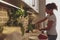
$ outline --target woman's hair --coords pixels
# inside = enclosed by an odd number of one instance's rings
[[[57,11],[57,7],[55,3],[50,3],[46,5],[46,8],[50,10],[51,9],[56,9]]]

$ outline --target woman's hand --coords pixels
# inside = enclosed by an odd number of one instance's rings
[[[43,28],[38,30],[42,31],[43,30],[47,30],[47,28]]]
[[[45,29],[39,29],[41,31]]]
[[[39,23],[35,22],[31,24],[33,24],[34,25]]]

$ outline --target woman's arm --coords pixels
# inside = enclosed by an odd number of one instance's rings
[[[37,22],[35,24],[43,22],[48,18],[46,16],[44,19],[40,20]]]
[[[48,21],[47,27],[39,30],[47,30],[51,29],[52,25],[53,25],[54,21]]]

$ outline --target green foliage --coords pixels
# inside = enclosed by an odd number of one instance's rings
[[[15,15],[18,17],[20,17],[24,16],[25,12],[23,9],[18,9],[20,10],[17,10]],[[21,28],[22,35],[24,35],[24,27],[22,22],[20,22],[19,25]]]
[[[23,16],[24,12],[24,10],[20,9],[18,10],[17,10],[15,15],[19,16]]]
[[[25,30],[22,22],[18,22],[17,18],[18,20],[18,18],[23,16],[25,18],[27,15],[28,17],[28,14],[26,10],[22,9],[15,9],[17,10],[14,9],[10,11],[13,13],[11,14],[9,14],[9,18],[10,18],[7,24],[10,25],[10,24],[14,25],[19,25],[21,28],[22,35],[24,35],[24,30]],[[32,20],[29,18],[28,28],[26,28],[30,31],[34,31],[33,30],[35,26],[32,24],[31,25]],[[12,23],[13,21],[13,24]]]
[[[20,16],[24,16],[25,18],[28,14],[25,10],[21,9],[19,9],[17,10],[15,15],[19,17]]]
[[[28,16],[28,14],[25,10],[24,15],[24,17]]]
[[[31,24],[28,25],[28,30],[31,31],[33,31],[33,28]]]
[[[33,29],[35,29],[35,25],[31,24],[29,24],[27,29],[32,32],[33,32]]]
[[[19,24],[21,28],[22,36],[24,35],[24,28],[23,23],[19,23]]]
[[[4,32],[3,31],[3,27],[0,26],[0,33]]]
[[[24,34],[24,27],[21,27],[22,37]]]

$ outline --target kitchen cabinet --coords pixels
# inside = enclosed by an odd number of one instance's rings
[[[39,0],[21,0],[25,3],[38,13],[39,13]]]

